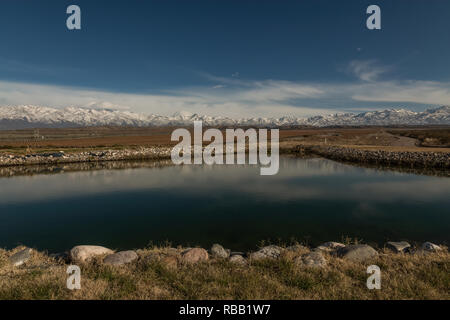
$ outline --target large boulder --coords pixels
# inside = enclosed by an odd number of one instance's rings
[[[126,264],[131,262],[137,259],[138,255],[134,251],[128,250],[130,251],[122,251],[109,255],[103,260],[104,264],[118,266]]]
[[[259,250],[250,254],[250,258],[251,260],[272,259],[277,259],[281,255],[282,249],[281,247],[273,245],[272,245],[261,248],[260,250]]]
[[[234,264],[243,266],[247,265],[247,261],[246,260],[243,256],[239,255],[234,255],[229,258],[229,261]]]
[[[422,244],[422,250],[430,252],[434,252],[442,250],[443,249],[439,246],[433,243],[429,242],[426,242]]]
[[[299,266],[314,267],[322,267],[326,266],[327,262],[320,250],[315,250],[317,251],[314,251],[298,257],[294,260],[294,263]]]
[[[76,246],[70,250],[70,257],[72,261],[84,262],[97,256],[113,254],[115,252],[114,251],[105,247],[92,245],[78,245],[80,246]]]
[[[394,252],[399,253],[403,253],[407,251],[412,246],[407,242],[406,241],[394,242],[391,241],[386,243],[386,247]]]
[[[20,251],[19,251],[8,258],[9,263],[16,267],[21,265],[30,259],[32,250],[31,248],[26,248]]]
[[[216,258],[226,259],[227,258],[230,256],[230,251],[226,250],[224,247],[219,244],[213,244],[211,248],[211,255]]]
[[[356,262],[363,262],[378,256],[378,252],[373,248],[371,246],[367,245],[359,244],[361,245],[349,245],[339,249],[336,252],[337,256],[341,257],[348,260]]]
[[[207,261],[209,258],[208,252],[205,249],[201,248],[193,248],[184,252],[181,259],[183,263],[190,264],[194,264],[200,262]]]

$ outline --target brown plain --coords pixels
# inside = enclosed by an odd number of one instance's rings
[[[0,152],[14,152],[22,153],[30,149],[34,152],[47,151],[76,151],[81,149],[123,148],[145,146],[167,146],[174,145],[178,142],[171,141],[170,136],[175,127],[143,128],[113,127],[92,127],[88,128],[52,129],[41,129],[37,131],[33,129],[0,131]],[[393,128],[377,127],[353,128],[286,128],[280,129],[280,137],[281,147],[289,148],[298,145],[329,145],[344,146],[372,150],[450,152],[450,127]]]

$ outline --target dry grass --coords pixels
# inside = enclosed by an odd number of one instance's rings
[[[38,134],[46,139],[36,141],[33,130],[20,130],[0,131],[0,152],[27,153],[27,149],[33,152],[41,152],[65,150],[67,152],[75,152],[83,149],[122,148],[141,146],[169,146],[177,143],[170,140],[171,133],[175,128],[170,127],[152,128],[106,127],[90,127],[85,128],[59,129],[40,129]],[[367,128],[321,128],[299,129],[280,129],[280,140],[285,146],[306,145],[318,145],[322,144],[388,150],[417,151],[448,151],[448,142],[450,131],[449,127],[435,128],[401,129],[391,128],[365,127]]]
[[[48,257],[43,253],[34,251],[32,258],[24,265],[14,268],[8,265],[7,258],[12,252],[0,250],[0,299],[450,299],[450,256],[448,252],[432,253],[426,255],[394,254],[384,250],[378,258],[363,264],[350,262],[326,254],[328,266],[322,269],[315,269],[296,266],[293,260],[294,256],[304,253],[305,248],[295,252],[287,252],[280,259],[253,262],[248,266],[237,266],[222,260],[213,260],[195,265],[180,265],[171,267],[161,262],[145,262],[145,256],[155,252],[169,252],[164,248],[151,248],[138,251],[140,260],[123,267],[112,267],[103,265],[100,258],[80,266],[82,274],[81,290],[70,291],[66,287],[66,264]],[[377,264],[382,270],[382,290],[368,290],[366,286],[366,267],[371,264]]]
[[[425,147],[450,147],[450,128],[439,128],[427,129],[419,128],[417,129],[393,129],[389,131],[390,133],[416,139],[419,141],[419,145]]]

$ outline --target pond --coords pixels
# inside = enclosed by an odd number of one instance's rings
[[[15,176],[0,178],[0,247],[8,249],[20,244],[51,252],[65,251],[78,244],[95,244],[117,249],[141,248],[150,244],[163,244],[167,241],[174,245],[210,247],[215,242],[237,251],[254,249],[263,241],[289,243],[292,239],[312,245],[327,241],[339,241],[347,237],[382,246],[387,240],[432,241],[438,243],[448,243],[450,239],[450,178],[420,175],[353,166],[319,158],[308,159],[281,157],[279,174],[272,176],[260,176],[258,167],[241,165],[136,167],[117,170],[92,170]]]

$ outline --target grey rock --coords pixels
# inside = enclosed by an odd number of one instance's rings
[[[439,246],[430,242],[426,242],[421,245],[422,250],[430,252],[434,252],[442,250],[443,249]]]
[[[10,263],[14,266],[19,266],[26,262],[26,261],[30,259],[32,250],[31,248],[26,248],[14,254],[8,258],[9,263]]]
[[[219,244],[213,244],[211,248],[211,255],[216,258],[226,259],[227,258],[230,256],[230,252],[225,249],[224,247]]]
[[[351,261],[358,262],[363,262],[370,259],[375,257],[378,256],[378,252],[373,248],[368,245],[350,245],[343,248],[337,249],[336,253],[338,256]]]
[[[234,255],[229,258],[229,261],[234,264],[240,265],[242,266],[247,265],[247,261],[246,260],[243,256],[239,255]]]
[[[131,262],[137,259],[138,255],[133,251],[130,250],[126,251],[121,251],[107,256],[103,261],[105,264],[110,265],[118,266],[126,264]]]
[[[261,248],[260,250],[259,250],[250,254],[250,258],[253,260],[258,260],[270,258],[272,259],[276,259],[280,256],[282,249],[281,247],[273,245],[272,245]]]
[[[315,251],[311,252],[296,258],[293,262],[297,265],[300,265],[308,267],[322,267],[326,266],[327,262],[322,253],[319,249]]]
[[[102,255],[115,253],[112,250],[101,246],[89,245],[79,245],[81,246],[76,246],[70,250],[70,259],[73,261],[84,262],[96,256],[100,256]]]
[[[391,241],[386,243],[386,247],[394,252],[399,253],[403,253],[407,252],[408,248],[409,248],[412,246],[407,242],[406,241],[394,242]]]
[[[186,264],[193,264],[206,261],[210,258],[209,257],[208,253],[205,249],[201,248],[193,248],[184,252],[182,255],[182,262]]]
[[[327,252],[332,252],[344,247],[346,246],[342,243],[330,241],[320,245],[315,249],[318,249]]]
[[[245,256],[245,253],[244,252],[232,251],[230,252],[230,256],[238,255],[242,256]]]

